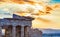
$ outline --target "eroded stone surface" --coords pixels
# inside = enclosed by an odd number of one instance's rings
[[[33,18],[29,17],[26,17],[22,16],[24,17],[20,16],[22,17],[15,15],[13,15],[13,18],[10,18],[0,19],[0,27],[3,29],[7,30],[5,32],[5,33],[4,37],[9,37],[7,36],[12,37],[42,37],[41,34],[42,36],[42,32],[37,29],[33,29],[31,28],[32,24],[32,22]],[[1,35],[3,34],[0,33],[0,36],[3,37]],[[0,30],[1,32],[1,29]]]

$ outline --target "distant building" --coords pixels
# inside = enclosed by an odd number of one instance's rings
[[[36,29],[35,30],[31,29],[32,24],[32,20],[34,20],[34,18],[28,17],[20,16],[13,14],[13,18],[8,18],[0,19],[0,37],[41,37],[40,35],[42,34],[38,32],[40,31]],[[33,33],[34,36],[32,36]],[[3,35],[2,33],[3,31]],[[40,36],[38,36],[38,35],[39,35]]]

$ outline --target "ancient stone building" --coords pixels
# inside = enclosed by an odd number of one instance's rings
[[[8,18],[0,19],[0,37],[30,37],[30,33],[29,32],[32,25],[32,20],[34,19],[30,17],[18,16],[14,14],[13,13],[13,18]],[[2,29],[5,29],[5,35],[2,35]]]
[[[31,17],[18,16],[18,15],[13,14],[13,18],[4,18],[4,19],[0,19],[0,37],[33,37],[34,36],[34,37],[37,37],[38,35],[37,36],[35,32],[36,32],[36,30],[32,30],[31,27],[32,26],[32,20],[34,20],[34,18],[31,18]],[[36,33],[40,35],[39,32],[37,31],[38,33]],[[32,36],[32,34],[34,34],[35,33],[35,35]],[[5,32],[3,35],[2,32]],[[4,30],[2,31],[2,30]],[[34,32],[35,31],[35,32]],[[40,36],[39,37],[40,37]]]

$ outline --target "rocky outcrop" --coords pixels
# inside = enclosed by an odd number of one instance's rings
[[[42,31],[41,31],[37,29],[32,29],[31,33],[31,37],[42,37]]]

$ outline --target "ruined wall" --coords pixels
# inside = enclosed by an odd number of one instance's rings
[[[41,31],[37,29],[32,29],[31,33],[31,37],[42,37],[42,31]]]

